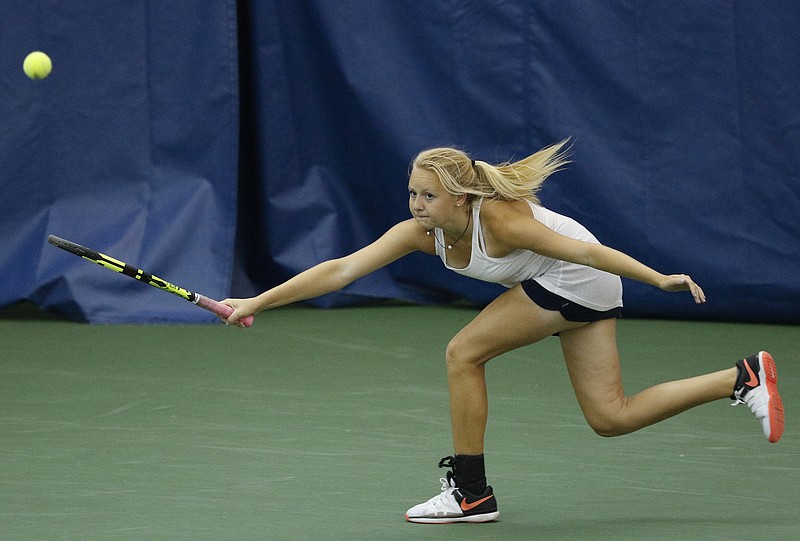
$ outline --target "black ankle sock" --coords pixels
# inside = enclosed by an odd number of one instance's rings
[[[483,494],[487,486],[485,471],[484,454],[478,455],[456,455],[454,473],[457,486],[468,493],[475,495]]]

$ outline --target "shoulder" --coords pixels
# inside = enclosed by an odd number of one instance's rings
[[[499,235],[513,231],[517,228],[530,226],[538,223],[528,202],[524,200],[508,201],[502,201],[492,200],[484,202],[480,210],[480,217],[484,230],[488,230],[492,233]]]
[[[392,227],[379,239],[392,244],[408,252],[417,251],[422,251],[430,254],[435,253],[434,236],[430,234],[412,218],[411,218],[398,223]]]
[[[549,229],[536,218],[528,201],[524,200],[514,201],[486,201],[481,208],[481,222],[483,231],[487,244],[493,246],[495,253],[507,253],[516,249],[531,249],[539,244],[538,240],[550,233]]]

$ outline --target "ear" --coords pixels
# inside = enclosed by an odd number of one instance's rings
[[[457,196],[456,195],[456,200],[455,205],[458,207],[464,206],[468,201],[468,195],[466,194],[461,194]]]

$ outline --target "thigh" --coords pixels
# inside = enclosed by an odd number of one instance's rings
[[[607,319],[594,322],[578,329],[570,329],[560,333],[561,345],[569,375],[577,398],[583,412],[590,419],[592,415],[607,412],[609,407],[616,408],[624,398],[619,356],[616,339],[616,319]]]
[[[451,347],[467,353],[472,361],[482,363],[505,352],[534,343],[544,338],[565,330],[585,326],[587,323],[566,321],[558,311],[544,310],[529,298],[520,285],[516,285],[501,295],[480,312],[478,316],[462,329],[451,341]]]

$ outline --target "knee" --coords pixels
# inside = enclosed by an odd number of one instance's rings
[[[620,415],[607,413],[601,414],[586,415],[586,419],[589,425],[597,435],[607,438],[621,436],[629,433],[634,430],[625,422],[624,418]]]
[[[470,347],[464,340],[456,336],[448,343],[445,353],[445,358],[448,374],[456,373],[476,368],[481,366],[486,361],[474,354],[475,348]]]
[[[617,426],[612,424],[606,424],[594,423],[590,422],[590,426],[597,435],[603,437],[608,438],[620,436],[628,433],[628,431],[622,430]]]

